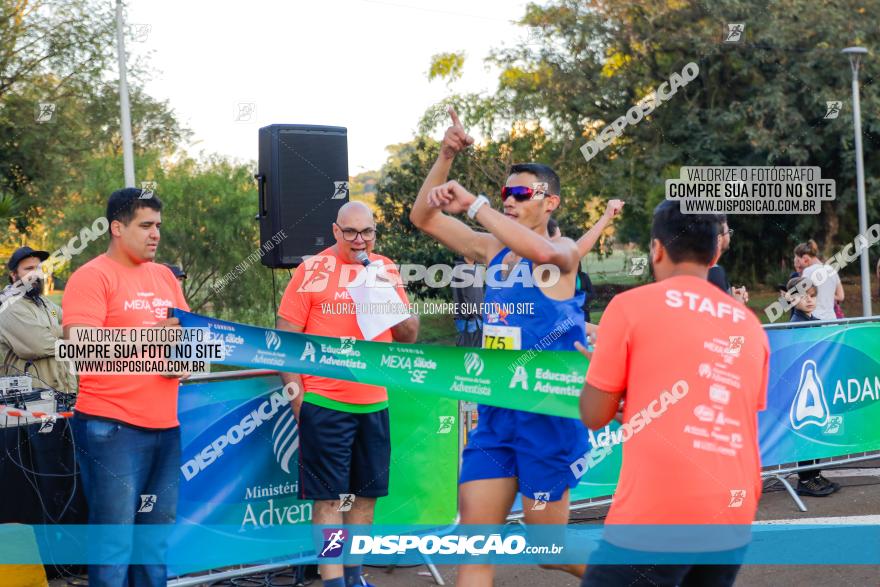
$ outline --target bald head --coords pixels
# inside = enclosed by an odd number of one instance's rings
[[[339,209],[333,228],[337,251],[346,262],[353,263],[357,262],[357,254],[363,251],[368,254],[372,252],[376,237],[375,230],[375,223],[371,209],[365,204],[361,202],[348,202]]]
[[[349,222],[353,222],[364,219],[371,224],[374,224],[372,211],[367,205],[362,202],[356,201],[351,201],[344,204],[338,211],[336,222],[345,227]]]

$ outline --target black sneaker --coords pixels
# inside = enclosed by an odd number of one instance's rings
[[[837,483],[829,480],[820,473],[817,477],[831,488],[833,493],[839,490],[841,486]]]
[[[831,494],[835,491],[831,486],[828,481],[823,478],[819,475],[806,480],[799,480],[796,491],[799,495],[803,495],[815,497],[823,497]]]

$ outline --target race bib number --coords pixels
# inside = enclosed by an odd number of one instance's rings
[[[521,327],[490,325],[484,325],[483,330],[483,342],[482,346],[484,349],[501,350],[521,350]]]

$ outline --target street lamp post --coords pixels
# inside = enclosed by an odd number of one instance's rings
[[[861,58],[868,53],[867,49],[862,47],[849,47],[841,51],[849,57],[852,73],[852,89],[855,159],[856,163],[857,197],[859,233],[863,235],[867,232],[867,219],[864,175],[860,102],[858,75]],[[871,302],[871,292],[868,248],[860,244],[861,287],[863,316],[867,317],[872,315]]]
[[[124,36],[123,9],[122,0],[116,0],[116,24],[119,73],[119,89],[121,124],[124,170],[125,187],[135,187],[134,163],[128,86],[126,73],[127,69]]]

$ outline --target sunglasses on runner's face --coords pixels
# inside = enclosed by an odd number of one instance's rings
[[[509,196],[513,196],[516,201],[521,202],[527,201],[533,198],[538,193],[543,193],[544,196],[553,195],[540,190],[536,190],[530,187],[524,186],[504,186],[501,191],[502,202],[506,200]]]

